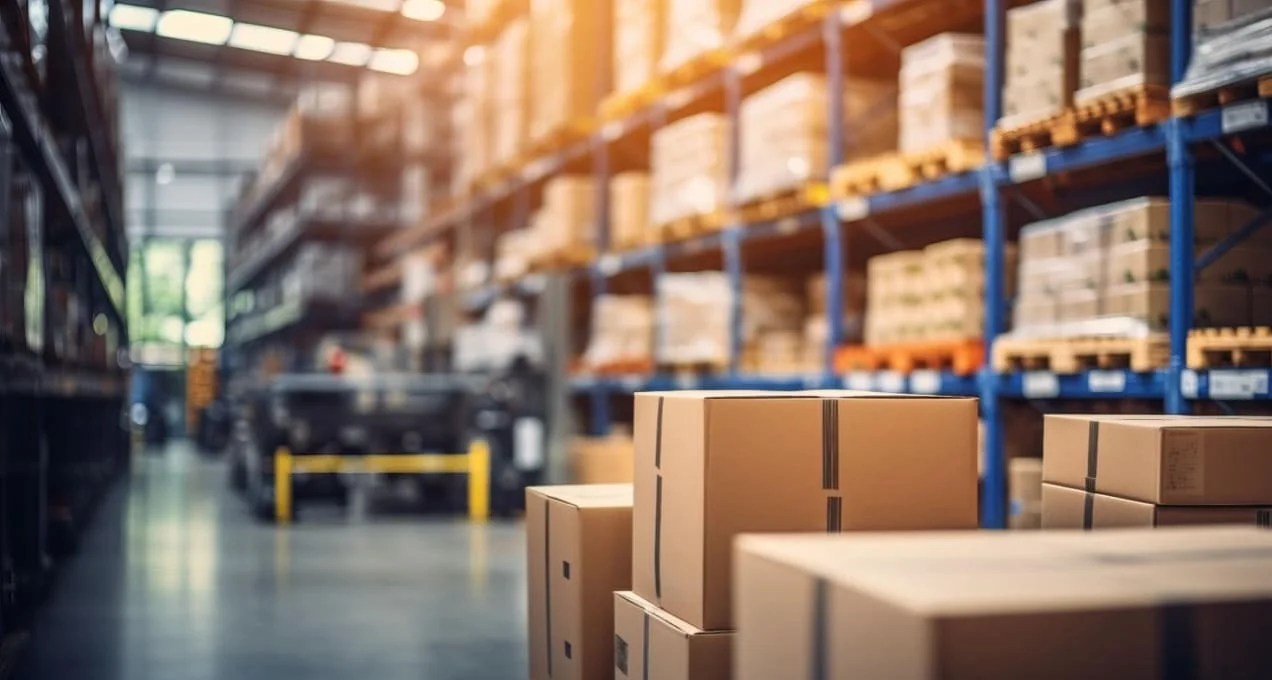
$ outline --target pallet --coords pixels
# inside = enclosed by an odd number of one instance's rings
[[[974,375],[984,363],[983,341],[979,339],[921,342],[872,347],[857,345],[840,348],[835,356],[835,367],[838,372],[889,370],[906,374],[921,370],[949,371],[960,376]]]
[[[624,119],[651,104],[664,93],[662,81],[656,78],[641,87],[634,90],[612,94],[604,99],[599,108],[601,120],[607,123]]]
[[[589,118],[580,118],[560,125],[547,134],[532,141],[515,165],[517,173],[536,159],[541,158],[563,150],[571,144],[592,134],[597,128],[596,120]]]
[[[726,220],[721,212],[715,212],[685,217],[657,226],[655,230],[662,242],[671,242],[684,240],[720,229]]]
[[[823,20],[834,4],[829,0],[819,0],[805,5],[747,35],[739,37],[733,43],[738,50],[762,50],[793,35],[809,29]]]
[[[691,379],[704,376],[719,375],[727,373],[729,369],[729,363],[724,360],[716,362],[701,361],[695,362],[670,362],[662,361],[658,363],[658,372],[676,378],[681,377]]]
[[[829,200],[829,191],[827,185],[820,183],[812,183],[804,186],[783,190],[749,202],[735,209],[735,222],[746,224],[777,220],[807,211],[825,205]]]
[[[593,375],[611,377],[620,377],[634,375],[651,375],[654,371],[654,361],[650,358],[633,358],[609,362],[594,366],[587,367],[586,372]]]
[[[857,371],[878,371],[886,367],[885,358],[873,348],[862,345],[850,345],[841,347],[836,350],[833,363],[836,372],[842,374]]]
[[[536,254],[531,258],[530,271],[535,273],[580,267],[591,263],[596,257],[595,250],[591,245],[583,244],[573,244],[569,246],[546,252]]]
[[[1203,92],[1176,98],[1172,102],[1172,113],[1177,117],[1187,117],[1195,115],[1200,112],[1244,101],[1272,98],[1272,73],[1263,76],[1227,85]]]
[[[1079,140],[1073,111],[1066,110],[1055,115],[1021,124],[1012,124],[996,127],[991,134],[991,154],[994,159],[1001,161],[1006,160],[1012,155],[1031,152],[1046,148],[1071,146]]]
[[[951,140],[932,149],[917,153],[895,154],[881,163],[878,180],[881,188],[888,191],[904,189],[926,181],[932,181],[948,175],[975,170],[984,164],[985,157],[983,143],[979,140]]]
[[[1086,370],[1129,369],[1138,372],[1153,371],[1166,366],[1169,360],[1169,339],[1162,334],[1139,338],[1085,337],[1057,339],[1031,339],[1001,338],[995,342],[992,361],[995,371],[1004,372],[1043,370],[1061,374],[1074,374]]]
[[[702,53],[663,74],[661,79],[667,90],[683,87],[702,80],[708,76],[720,70],[729,62],[731,55],[730,50],[719,48]]]
[[[1187,366],[1192,369],[1205,369],[1239,367],[1272,367],[1272,327],[1245,327],[1239,328],[1205,329],[1194,330],[1190,334],[1187,347]]]
[[[1140,85],[1107,94],[1074,106],[1073,113],[1074,128],[1078,139],[1112,135],[1125,129],[1138,126],[1142,127],[1157,124],[1172,115],[1168,89],[1158,85]]]

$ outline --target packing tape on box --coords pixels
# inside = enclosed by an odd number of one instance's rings
[[[1099,439],[1099,421],[1094,420],[1089,423],[1088,432],[1087,459],[1087,472],[1085,477],[1084,492],[1083,530],[1091,530],[1093,526],[1093,515],[1098,467]]]
[[[837,491],[839,487],[839,462],[840,456],[838,430],[838,401],[832,398],[822,400],[822,421],[823,491]],[[827,496],[826,532],[837,533],[842,530],[842,496]]]
[[[553,656],[551,598],[551,588],[550,523],[551,502],[545,502],[544,507],[544,560],[545,594],[545,635],[547,651],[547,671],[550,678],[553,674],[552,662]]]
[[[653,553],[654,565],[654,580],[655,596],[661,605],[661,538],[663,495],[663,482],[661,472],[661,460],[663,432],[664,397],[659,397],[657,402],[656,419],[655,463],[656,475],[656,497],[654,527],[654,549]]]
[[[642,680],[649,680],[650,676],[650,636],[651,616],[647,609],[644,613],[643,626],[642,659]]]
[[[1160,644],[1162,680],[1192,680],[1199,677],[1195,641],[1196,628],[1193,605],[1186,603],[1167,603],[1162,606]]]
[[[1264,528],[1272,528],[1272,509],[1261,509],[1257,512],[1256,525]]]
[[[814,582],[814,587],[812,615],[812,636],[810,648],[811,657],[810,670],[810,680],[826,680],[829,675],[828,600],[829,585],[824,578],[817,578]]]

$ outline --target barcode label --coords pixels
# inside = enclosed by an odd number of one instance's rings
[[[1026,398],[1053,398],[1059,396],[1060,392],[1059,380],[1054,373],[1034,371],[1023,374],[1022,382],[1022,392]]]
[[[910,377],[910,385],[911,391],[917,394],[936,394],[940,392],[941,384],[941,375],[939,371],[927,370],[920,370],[912,373]]]
[[[870,212],[869,202],[865,198],[859,197],[851,197],[839,201],[837,205],[837,213],[841,220],[848,222],[862,220],[869,216]]]
[[[873,374],[868,372],[855,371],[847,374],[844,379],[844,385],[846,389],[857,391],[870,391],[874,390],[875,383]]]
[[[892,371],[886,371],[878,374],[878,389],[883,392],[894,393],[903,393],[905,390],[905,377],[900,373]]]
[[[1038,152],[1014,155],[1009,162],[1009,175],[1013,182],[1020,183],[1040,178],[1046,175],[1047,168],[1045,154]]]
[[[1265,371],[1213,371],[1210,376],[1210,397],[1216,399],[1251,399],[1257,396],[1263,396],[1269,394],[1269,373]]]
[[[1181,376],[1180,383],[1181,394],[1186,398],[1191,399],[1196,399],[1199,394],[1199,379],[1197,373],[1192,370],[1184,370]]]
[[[1221,115],[1221,128],[1224,133],[1232,133],[1268,125],[1269,118],[1267,102],[1262,99],[1230,105],[1224,108]]]
[[[1088,374],[1088,387],[1091,392],[1104,393],[1119,393],[1125,391],[1126,383],[1126,376],[1124,372],[1118,371],[1093,371]]]

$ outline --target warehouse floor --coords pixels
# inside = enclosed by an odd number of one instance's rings
[[[224,464],[202,458],[178,444],[161,454],[143,457],[127,481],[118,485],[102,505],[76,556],[64,569],[40,618],[16,677],[150,680],[416,678],[433,680],[514,678],[525,675],[523,535],[518,525],[474,526],[461,522],[412,517],[353,519],[334,513],[307,512],[302,523],[286,531],[253,521],[242,501],[227,487]]]

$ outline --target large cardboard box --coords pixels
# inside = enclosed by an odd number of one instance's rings
[[[731,662],[733,631],[703,631],[661,609],[632,592],[615,592],[614,597],[614,659],[614,680],[629,678],[636,680],[729,680],[731,676]]]
[[[1272,418],[1234,417],[1046,415],[1044,437],[1044,482],[1163,505],[1272,505]]]
[[[643,246],[651,242],[650,213],[650,175],[643,172],[628,172],[616,174],[610,181],[610,248],[624,250]]]
[[[731,541],[743,532],[894,530],[936,528],[973,528],[977,526],[977,405],[975,399],[915,397],[839,391],[781,393],[752,391],[688,392],[638,393],[635,403],[636,470],[632,573],[634,591],[697,627],[709,630],[730,629]]]
[[[632,488],[630,484],[539,487],[528,489],[526,515],[530,680],[590,679],[608,676],[613,665],[613,591],[630,589]]]
[[[619,93],[629,93],[651,84],[658,72],[658,62],[661,56],[666,22],[665,18],[666,0],[614,0],[614,48],[613,61],[614,92]]]
[[[739,632],[734,648],[734,679],[771,680],[775,678],[999,680],[1082,678],[1158,679],[1180,673],[1195,678],[1263,677],[1272,665],[1272,647],[1263,642],[1272,619],[1272,532],[1251,528],[1210,527],[1090,532],[925,533],[916,535],[808,536],[744,536],[738,541],[735,597]]]
[[[1042,527],[1048,529],[1096,529],[1118,527],[1142,527],[1192,525],[1239,524],[1266,526],[1272,525],[1272,506],[1173,506],[1159,505],[1050,484],[1042,484]]]
[[[530,103],[528,96],[530,78],[529,21],[524,17],[520,17],[509,22],[491,48],[491,72],[493,83],[491,92],[492,142],[492,164],[500,166],[510,164],[520,155],[527,141]]]
[[[602,98],[611,91],[610,82],[612,74],[610,4],[588,0],[532,0],[530,4],[531,80],[532,101],[530,123],[531,141],[539,141],[564,130],[568,124],[592,119]]]

